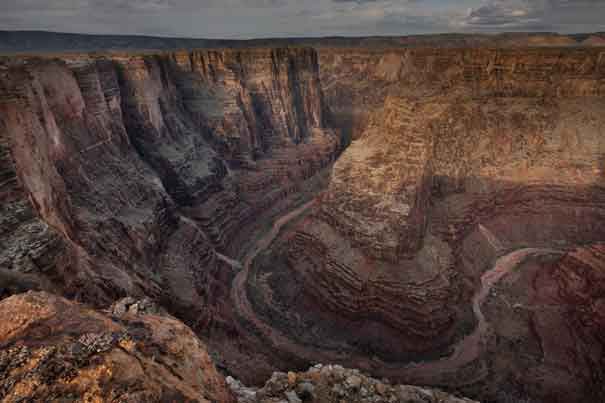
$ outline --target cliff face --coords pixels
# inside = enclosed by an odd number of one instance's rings
[[[489,339],[489,351],[498,353],[500,358],[491,363],[491,375],[502,385],[514,385],[525,390],[527,395],[541,396],[544,401],[575,401],[582,395],[586,401],[597,402],[605,398],[603,386],[603,342],[602,335],[605,328],[601,308],[604,285],[604,247],[602,243],[591,243],[570,250],[556,260],[542,259],[525,262],[519,266],[519,270],[499,285],[484,304],[485,316],[498,319],[491,321],[496,337]]]
[[[321,80],[327,101],[338,123],[347,130],[352,138],[358,138],[366,128],[370,114],[383,105],[387,96],[394,87],[414,90],[417,97],[427,97],[421,90],[431,86],[433,91],[450,91],[455,87],[464,87],[476,96],[491,94],[500,97],[541,97],[550,96],[561,97],[594,95],[602,95],[604,90],[602,81],[603,67],[602,49],[575,48],[571,49],[526,49],[485,48],[473,49],[462,44],[457,49],[441,49],[429,47],[417,49],[320,49]]]
[[[101,306],[125,295],[148,296],[163,302],[171,311],[208,332],[208,322],[223,322],[231,329],[227,291],[238,262],[233,261],[262,221],[302,199],[320,183],[323,169],[330,164],[339,148],[338,137],[324,126],[324,106],[319,81],[316,52],[304,49],[293,50],[200,51],[151,55],[117,55],[107,56],[67,55],[60,59],[7,59],[0,70],[0,159],[2,208],[0,268],[4,295],[28,289],[44,289]]]
[[[257,311],[275,319],[278,327],[302,345],[323,345],[325,354],[334,349],[345,351],[338,360],[350,366],[371,368],[374,373],[413,383],[443,385],[504,400],[495,386],[501,381],[516,394],[530,393],[533,398],[554,401],[593,399],[601,381],[590,380],[589,350],[600,344],[590,337],[580,338],[577,357],[565,364],[561,357],[537,365],[551,353],[534,351],[520,359],[494,340],[515,339],[547,344],[561,323],[578,323],[571,315],[562,314],[557,321],[545,320],[543,306],[530,306],[528,316],[514,324],[524,336],[510,337],[511,330],[498,325],[509,301],[490,301],[490,315],[480,309],[492,286],[526,261],[554,261],[571,248],[604,239],[605,199],[604,159],[605,55],[601,50],[582,49],[570,50],[443,50],[422,49],[383,52],[333,49],[320,52],[322,84],[335,122],[353,139],[333,168],[330,183],[307,215],[287,230],[256,269],[252,289],[266,283],[272,298],[254,297]],[[539,388],[548,372],[566,385],[551,393]],[[297,285],[283,291],[284,276],[294,276]],[[554,369],[562,365],[577,365],[579,369],[563,374]],[[597,257],[581,277],[600,270]],[[530,277],[522,278],[516,289],[532,288]],[[583,324],[582,331],[594,334],[594,325]],[[302,330],[314,322],[313,333]],[[426,357],[442,358],[430,363]],[[425,363],[404,365],[411,360]],[[542,324],[540,333],[531,331]]]

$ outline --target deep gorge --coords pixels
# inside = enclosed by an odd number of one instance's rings
[[[317,362],[339,364],[401,383],[438,387],[484,401],[504,402],[504,394],[545,402],[603,401],[605,252],[605,52],[599,48],[452,48],[385,49],[292,47],[136,53],[67,54],[55,57],[7,57],[0,60],[0,246],[1,297],[39,289],[102,309],[123,297],[149,298],[187,325],[206,343],[216,367],[249,384],[262,384],[274,371],[302,370]]]

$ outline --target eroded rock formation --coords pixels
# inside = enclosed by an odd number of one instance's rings
[[[214,319],[209,307],[226,295],[233,271],[231,257],[241,249],[232,242],[236,238],[247,239],[260,217],[267,217],[301,198],[321,180],[322,172],[338,151],[338,138],[326,128],[316,55],[312,50],[291,50],[214,51],[157,55],[117,55],[95,58],[84,55],[66,56],[61,60],[31,59],[8,59],[2,68],[1,115],[3,236],[2,273],[9,280],[6,292],[31,288],[47,289],[100,305],[125,295],[145,295],[158,299],[203,323]]]
[[[489,342],[489,351],[498,351],[501,358],[493,361],[491,371],[502,385],[512,384],[525,391],[527,395],[544,396],[544,401],[572,401],[583,395],[587,401],[601,401],[605,396],[603,376],[603,346],[602,337],[604,325],[600,308],[604,287],[603,278],[604,274],[603,243],[595,243],[572,249],[557,259],[531,259],[521,264],[518,270],[498,285],[487,300],[484,309],[486,317],[495,317],[498,321],[491,321],[495,333]],[[525,378],[541,380],[528,383]]]
[[[325,107],[319,82],[317,54],[309,49],[256,49],[240,51],[207,51],[141,55],[114,54],[110,56],[67,55],[59,59],[7,58],[1,67],[0,137],[2,141],[2,232],[2,291],[4,295],[38,288],[103,307],[126,295],[152,298],[220,346],[233,342],[235,359],[244,363],[253,343],[239,340],[250,332],[236,322],[229,296],[230,283],[241,264],[236,261],[271,217],[308,198],[325,181],[326,171],[340,149],[340,137],[325,125]],[[261,378],[269,375],[273,367],[266,363]]]
[[[107,306],[123,296],[146,297],[182,320],[207,342],[218,366],[249,384],[261,384],[276,370],[300,370],[315,362],[338,363],[401,383],[437,386],[500,402],[515,396],[549,402],[602,401],[602,386],[603,324],[598,313],[602,290],[605,201],[605,53],[598,48],[544,49],[423,48],[390,50],[300,49],[210,50],[151,54],[65,55],[60,58],[11,58],[0,63],[0,273],[2,297],[31,289],[50,291],[98,306]],[[148,309],[123,300],[114,307],[121,313]]]
[[[322,51],[322,80],[326,94],[353,140],[333,168],[330,183],[305,216],[289,226],[252,271],[250,290],[257,312],[298,343],[298,354],[323,345],[322,354],[339,356],[339,362],[411,383],[446,385],[458,390],[482,391],[484,397],[500,399],[495,384],[509,380],[511,393],[552,401],[586,399],[598,401],[594,391],[603,382],[586,379],[595,365],[587,361],[593,353],[601,358],[600,341],[574,338],[581,353],[565,365],[583,367],[561,372],[554,370],[563,363],[540,366],[549,353],[543,350],[529,357],[502,352],[498,347],[500,313],[483,314],[483,304],[499,281],[528,261],[557,261],[565,252],[578,246],[602,240],[605,235],[605,179],[603,174],[605,66],[601,50],[427,50],[382,51]],[[535,322],[524,320],[524,339],[544,344],[562,323],[575,321],[571,315],[557,322],[546,322],[549,331],[535,333]],[[561,385],[555,393],[544,388],[544,375],[550,371]],[[285,278],[294,276],[294,285],[284,287]],[[518,288],[532,287],[529,277]],[[597,257],[590,267],[600,272]],[[541,368],[528,373],[528,365]],[[579,276],[587,282],[588,270]],[[585,323],[582,332],[592,332]]]

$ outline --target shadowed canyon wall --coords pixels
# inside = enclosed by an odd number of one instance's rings
[[[1,176],[2,218],[0,266],[4,296],[29,289],[42,289],[101,306],[127,295],[155,298],[194,327],[208,333],[213,326],[228,332],[233,327],[228,292],[237,264],[234,259],[259,225],[280,211],[305,199],[323,180],[324,171],[339,151],[339,138],[325,126],[325,108],[319,83],[317,56],[313,50],[293,50],[200,51],[151,55],[114,55],[110,57],[66,56],[61,59],[7,59],[1,68],[0,135],[2,142]]]
[[[605,178],[603,162],[605,147],[605,54],[602,50],[508,49],[414,49],[389,51],[322,49],[320,55],[322,83],[333,121],[353,140],[334,166],[327,189],[318,196],[314,206],[282,234],[253,270],[250,292],[256,310],[298,344],[299,354],[313,348],[336,360],[406,382],[453,387],[483,399],[506,401],[506,394],[546,401],[600,401],[603,392],[598,361],[603,354],[598,321],[579,325],[574,317],[576,301],[555,278],[543,281],[560,284],[559,296],[548,303],[524,304],[519,298],[549,292],[536,285],[537,277],[512,275],[526,266],[540,267],[539,276],[573,276],[568,266],[555,263],[573,249],[587,247],[605,237]],[[602,271],[602,256],[596,255],[580,277],[595,294],[604,292],[600,282],[586,278]],[[502,285],[513,282],[517,295],[500,300]],[[560,338],[559,328],[570,329],[568,338]]]
[[[151,297],[192,327],[208,344],[217,366],[248,382],[261,382],[275,370],[302,369],[315,362],[338,363],[402,382],[443,387],[491,402],[530,396],[542,402],[602,401],[603,323],[599,309],[605,288],[602,243],[605,238],[605,51],[597,49],[381,49],[289,49],[206,50],[155,54],[67,55],[57,58],[6,58],[0,63],[0,196],[2,203],[0,270],[3,296],[31,289],[46,290],[102,307],[126,295]]]

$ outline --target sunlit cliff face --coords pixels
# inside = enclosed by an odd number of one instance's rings
[[[339,363],[401,382],[437,386],[463,392],[478,399],[500,401],[509,396],[528,396],[542,402],[600,401],[603,323],[600,312],[604,270],[605,166],[605,54],[599,49],[406,49],[402,50],[293,48],[70,56],[57,59],[7,59],[0,70],[0,193],[5,220],[0,223],[2,295],[40,288],[102,307],[125,295],[152,297],[209,343],[219,366],[247,382],[262,382],[275,370],[302,369],[315,362]]]

